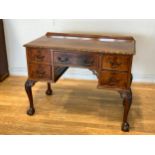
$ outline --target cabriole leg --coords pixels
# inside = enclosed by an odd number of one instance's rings
[[[33,102],[32,90],[32,86],[34,85],[36,81],[31,80],[27,80],[25,83],[25,89],[29,100],[30,106],[28,110],[27,111],[28,116],[29,115],[33,115],[35,112],[35,110]]]
[[[123,99],[124,112],[123,116],[122,131],[128,132],[129,130],[129,123],[127,121],[128,115],[132,102],[132,93],[131,89],[127,91],[124,91],[120,92],[120,94]]]
[[[52,95],[52,92],[53,94],[51,87],[51,85],[48,81],[47,86],[46,94],[48,95]]]

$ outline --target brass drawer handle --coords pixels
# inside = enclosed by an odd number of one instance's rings
[[[115,61],[110,61],[111,66],[112,68],[116,68],[122,64],[123,63],[113,62]]]
[[[68,57],[58,57],[58,61],[59,61],[63,63],[67,62],[69,59]]]
[[[40,77],[40,78],[44,76],[45,75],[45,71],[43,71],[37,70],[36,72],[38,77]]]
[[[94,60],[93,59],[89,60],[90,59],[84,59],[84,61],[83,61],[85,65],[89,66],[94,64]]]
[[[38,61],[42,61],[43,60],[45,56],[39,55],[37,55],[36,58]]]
[[[117,84],[121,81],[117,79],[116,79],[112,77],[110,79],[109,77],[108,83],[107,81],[108,85],[112,86]]]

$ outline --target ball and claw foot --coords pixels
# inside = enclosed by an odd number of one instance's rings
[[[48,89],[47,91],[46,89],[46,95],[52,95],[53,91],[52,93],[52,90]]]
[[[34,108],[30,108],[27,110],[27,114],[31,116],[35,113],[35,109]]]
[[[122,131],[127,132],[129,132],[129,126],[128,122],[124,122],[122,125]]]

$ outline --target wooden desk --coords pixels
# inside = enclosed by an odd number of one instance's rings
[[[78,67],[87,68],[91,70],[97,76],[98,80],[98,84],[97,88],[102,88],[111,89],[119,92],[123,100],[124,111],[122,127],[122,131],[129,131],[129,125],[127,121],[128,114],[132,101],[132,92],[130,87],[132,80],[131,68],[133,55],[135,54],[135,41],[133,37],[111,36],[76,34],[53,33],[48,32],[45,36],[40,37],[40,38],[33,41],[24,45],[26,47],[28,70],[28,79],[25,84],[25,88],[30,102],[30,106],[27,112],[28,115],[33,115],[35,111],[31,87],[38,81],[47,81],[47,87],[46,95],[52,95],[51,82],[55,83],[63,74],[69,67]]]

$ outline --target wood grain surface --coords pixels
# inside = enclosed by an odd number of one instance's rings
[[[33,116],[29,116],[25,113],[28,107],[28,99],[25,92],[24,87],[24,83],[27,77],[10,77],[0,84],[0,134],[62,134],[79,134],[88,134],[149,134],[155,134],[155,103],[154,105],[155,97],[155,85],[151,84],[132,84],[133,96],[133,103],[129,115],[129,122],[131,127],[129,133],[125,133],[120,130],[120,128],[122,121],[122,112],[123,108],[120,96],[117,92],[110,91],[101,89],[96,89],[97,81],[73,80],[61,80],[56,84],[53,85],[53,96],[46,96],[45,93],[48,84],[44,83],[38,82],[33,89],[34,98],[34,102],[36,109],[36,114]]]
[[[83,52],[81,51],[87,52],[85,51],[94,52],[108,53],[125,54],[135,54],[135,42],[134,38],[130,37],[118,36],[112,36],[94,35],[82,34],[78,35],[74,34],[56,33],[50,33],[53,35],[45,35],[39,38],[24,45],[26,47],[32,47],[37,48],[35,47],[46,48],[50,48],[54,50],[66,50],[66,52],[71,51],[76,52],[78,51]],[[96,37],[91,37],[91,36],[95,36]]]

